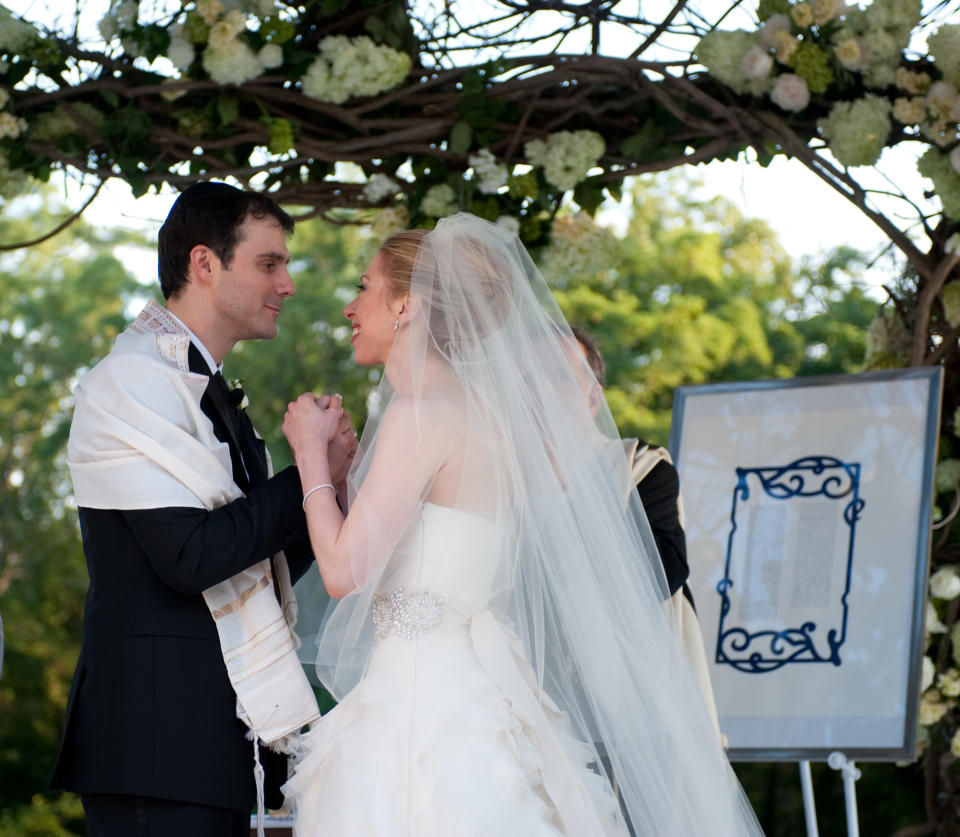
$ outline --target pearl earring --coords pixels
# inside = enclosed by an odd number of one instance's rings
[[[399,319],[396,319],[394,325],[393,329],[396,333],[399,329]]]

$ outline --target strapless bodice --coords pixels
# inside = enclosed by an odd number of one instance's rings
[[[425,592],[442,600],[451,617],[468,616],[487,607],[496,586],[502,547],[499,528],[483,517],[446,506],[425,502],[397,546],[386,571],[378,586],[378,593],[388,597],[400,589],[409,594]]]

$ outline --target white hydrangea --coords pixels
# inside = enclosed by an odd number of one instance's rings
[[[196,12],[208,25],[212,25],[220,16],[224,9],[224,3],[220,0],[197,0],[196,5]]]
[[[28,175],[23,170],[10,168],[9,159],[3,149],[0,149],[0,199],[9,200],[15,197],[24,191],[28,182]]]
[[[940,294],[941,300],[944,310],[944,314],[950,326],[955,327],[960,326],[960,281],[954,281],[944,285]]]
[[[195,57],[195,48],[188,40],[181,38],[171,38],[170,44],[167,52],[167,56],[171,63],[180,70],[186,70],[192,63]]]
[[[937,493],[945,493],[955,491],[960,483],[960,459],[952,458],[946,458],[937,463],[935,470],[935,486]]]
[[[475,154],[469,155],[468,162],[473,169],[478,181],[478,187],[481,193],[488,194],[494,194],[507,183],[509,174],[506,166],[497,163],[494,155],[487,149],[481,149]]]
[[[939,693],[934,689],[929,689],[922,695],[919,707],[918,718],[920,724],[926,726],[930,726],[939,722],[955,704],[955,701],[949,700],[944,700]]]
[[[18,53],[38,36],[37,32],[30,24],[15,17],[4,7],[0,4],[0,52]]]
[[[376,246],[390,235],[407,229],[410,222],[410,215],[406,208],[402,206],[384,208],[378,212],[371,225],[371,237]]]
[[[328,36],[320,42],[320,55],[316,58],[300,81],[304,94],[312,98],[337,104],[341,104],[351,98],[361,96],[372,96],[394,87],[403,81],[410,71],[411,59],[408,55],[385,45],[378,45],[369,37]]]
[[[928,73],[911,71],[904,67],[898,67],[894,76],[894,84],[913,95],[924,94],[929,90],[932,81],[931,77]]]
[[[929,601],[927,601],[925,611],[925,630],[927,634],[942,633],[947,633],[947,628],[941,621],[934,605]]]
[[[112,13],[116,22],[117,26],[120,31],[131,31],[136,27],[139,9],[139,3],[134,0],[125,0],[113,8]]]
[[[26,120],[11,113],[7,112],[0,112],[0,138],[9,138],[14,139],[21,135],[27,129],[28,125]]]
[[[960,696],[960,671],[956,668],[952,667],[937,677],[937,687],[941,694],[947,698]]]
[[[235,22],[230,22],[227,18],[217,21],[211,28],[208,38],[208,47],[215,50],[230,50],[239,33],[245,27],[241,26],[239,30],[235,27]]]
[[[899,97],[894,100],[892,112],[893,117],[900,122],[906,125],[915,125],[921,122],[926,116],[926,101],[924,97],[920,96],[914,96],[912,97]]]
[[[741,30],[714,30],[702,38],[695,48],[696,59],[705,66],[709,73],[738,93],[760,95],[768,88],[767,78],[748,78],[743,71],[745,59],[749,51],[755,47],[763,48],[758,33]]]
[[[502,215],[497,217],[496,222],[497,226],[498,226],[512,234],[519,235],[520,227],[520,220],[513,216],[507,215]]]
[[[938,570],[931,575],[929,582],[930,595],[936,598],[944,600],[951,600],[960,595],[960,576],[958,576],[955,567],[945,567]]]
[[[617,260],[622,244],[612,230],[596,223],[589,213],[582,211],[575,214],[558,215],[552,223],[550,241],[540,254],[539,263],[542,273],[551,283],[560,284],[584,279],[607,269]]]
[[[805,80],[796,74],[784,73],[777,76],[774,82],[769,95],[771,100],[781,109],[793,112],[798,112],[802,110],[810,103],[810,92]]]
[[[278,44],[268,43],[261,48],[258,53],[258,60],[265,69],[270,69],[282,66],[284,59],[282,47]]]
[[[929,656],[925,655],[922,661],[922,665],[920,689],[921,694],[927,690],[932,685],[935,673],[935,665]]]
[[[458,208],[455,191],[449,184],[437,184],[428,189],[422,200],[420,208],[423,213],[431,217],[440,218],[447,216],[456,212]]]
[[[205,70],[217,84],[240,84],[262,75],[263,67],[257,57],[246,43],[238,39],[234,39],[226,49],[217,49],[209,48],[204,51],[202,63]]]
[[[885,146],[891,129],[891,104],[885,97],[868,94],[863,98],[850,102],[837,102],[832,108],[828,116],[818,120],[818,129],[828,142],[833,155],[842,165],[850,167],[876,164]]]
[[[533,140],[525,144],[524,151],[531,165],[542,167],[547,181],[560,190],[565,191],[572,189],[585,178],[589,170],[595,166],[606,149],[605,142],[601,134],[588,130],[562,131],[549,135],[547,140]]]
[[[960,87],[960,24],[947,24],[940,27],[929,37],[927,42],[929,54],[946,79]]]
[[[371,203],[376,203],[385,198],[395,194],[400,191],[400,187],[397,182],[384,173],[377,172],[372,175],[363,188],[363,193],[366,200]]]

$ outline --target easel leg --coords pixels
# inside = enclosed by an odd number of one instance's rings
[[[847,826],[848,837],[859,837],[859,827],[856,801],[855,784],[862,774],[853,761],[849,760],[840,752],[832,752],[828,758],[828,765],[833,769],[841,771],[843,779]]]
[[[798,764],[800,775],[807,837],[819,837],[812,781],[810,762],[802,759]]]

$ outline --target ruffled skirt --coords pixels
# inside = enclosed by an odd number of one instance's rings
[[[284,790],[295,812],[294,837],[571,837],[620,837],[627,833],[608,781],[594,769],[592,750],[574,741],[563,729],[563,719],[532,681],[531,673],[508,634],[486,613],[461,628],[426,634],[413,641],[392,636],[377,642],[366,674],[359,684],[303,738],[302,750]]]

